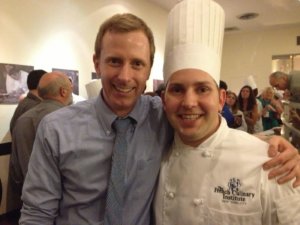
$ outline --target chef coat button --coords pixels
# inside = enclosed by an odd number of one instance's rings
[[[108,130],[106,130],[106,134],[109,135],[111,132]]]
[[[193,202],[195,206],[202,205],[203,204],[203,200],[198,198],[195,198],[193,201]]]
[[[181,154],[179,152],[175,152],[175,156],[177,157]]]
[[[204,151],[203,153],[202,151],[202,156],[205,157],[212,157],[212,153],[208,151]]]
[[[169,192],[168,195],[168,196],[170,199],[174,199],[175,195],[173,192]]]

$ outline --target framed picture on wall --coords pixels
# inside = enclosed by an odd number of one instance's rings
[[[92,72],[91,75],[92,80],[95,79],[100,79],[98,76],[96,72]]]
[[[69,77],[72,82],[73,86],[73,93],[77,95],[79,95],[79,72],[76,70],[61,69],[57,68],[53,68],[52,71],[57,71],[61,72],[65,74]]]
[[[28,73],[34,69],[34,68],[35,67],[26,65],[12,64],[0,63],[0,104],[17,104],[19,101],[20,96],[23,95],[28,92],[27,81]]]

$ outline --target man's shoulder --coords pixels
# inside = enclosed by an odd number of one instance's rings
[[[69,121],[73,121],[77,119],[75,118],[81,117],[85,117],[91,114],[94,106],[94,101],[86,100],[88,101],[83,101],[72,105],[66,106],[54,111],[44,117],[46,118],[42,119],[48,123],[55,123],[62,124]]]
[[[161,98],[157,96],[142,95],[141,98],[141,104],[140,104],[137,106],[141,109],[139,110],[144,110],[146,114],[146,111],[150,112],[148,113],[155,112],[161,112],[163,111],[162,102]]]
[[[25,112],[39,104],[41,102],[40,100],[36,100],[26,97],[21,101],[20,101],[16,109],[16,111],[21,112]]]
[[[255,150],[256,147],[264,148],[268,148],[268,143],[255,136],[244,131],[239,130],[235,129],[230,129],[229,137],[230,141],[230,142],[235,143],[236,146],[241,147],[245,146],[248,148]]]
[[[135,113],[140,117],[142,117],[142,115],[147,116],[156,115],[154,116],[160,117],[163,113],[162,101],[160,97],[156,96],[153,97],[148,95],[142,95],[133,112],[134,113]]]

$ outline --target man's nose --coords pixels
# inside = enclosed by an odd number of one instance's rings
[[[188,90],[187,92],[186,90],[185,96],[184,94],[182,105],[187,108],[192,108],[196,106],[197,104],[198,97],[194,91],[190,90]]]
[[[120,70],[119,73],[118,78],[122,80],[127,81],[130,79],[131,70],[131,66],[128,64],[123,64],[123,65]]]

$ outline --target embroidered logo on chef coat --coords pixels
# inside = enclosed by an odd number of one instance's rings
[[[242,184],[242,182],[237,178],[230,178],[227,184],[227,187],[219,186],[218,186],[214,188],[214,192],[217,193],[222,194],[222,201],[225,203],[244,204],[246,204],[248,199],[253,199],[255,195],[255,193],[247,192],[243,191]]]

